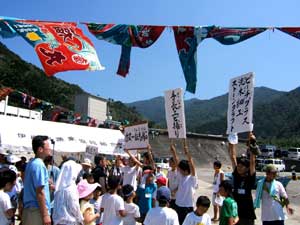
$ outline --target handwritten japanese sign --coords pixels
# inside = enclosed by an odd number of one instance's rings
[[[250,131],[252,131],[253,127],[252,121],[253,115],[253,108],[254,86],[254,73],[247,73],[247,74],[234,78],[230,80],[229,92],[228,103],[227,126],[227,134],[234,133],[240,133]]]
[[[165,94],[165,107],[167,124],[168,130],[169,138],[186,138],[185,114],[184,110],[184,106],[183,95],[182,96],[183,90],[180,88],[176,88],[178,89],[166,91]]]
[[[148,123],[144,123],[138,125],[125,127],[124,131],[125,141],[125,149],[144,149],[148,147],[149,142],[148,127]]]
[[[87,158],[91,160],[92,161],[94,161],[94,158],[97,153],[98,155],[98,147],[96,146],[91,145],[87,145],[86,147],[85,158]]]

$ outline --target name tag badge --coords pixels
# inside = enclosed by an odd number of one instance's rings
[[[145,196],[145,198],[151,198],[151,194],[150,193],[146,193]]]
[[[238,194],[245,194],[246,190],[245,192],[245,189],[238,189]]]

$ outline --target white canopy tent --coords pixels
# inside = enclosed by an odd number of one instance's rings
[[[124,155],[123,147],[124,135],[118,130],[91,127],[61,123],[46,121],[27,119],[16,117],[0,115],[0,147],[5,150],[17,151],[21,153],[23,151],[32,151],[31,145],[32,137],[36,135],[44,135],[48,136],[55,141],[55,151],[57,152],[78,153],[85,152],[88,146],[93,146],[98,148],[98,153],[114,155]]]

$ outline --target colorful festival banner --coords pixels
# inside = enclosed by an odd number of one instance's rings
[[[213,38],[222,44],[226,45],[230,45],[238,43],[248,39],[265,31],[268,28],[230,28],[214,27],[213,29],[209,31],[208,38]]]
[[[0,101],[5,100],[6,96],[7,96],[14,91],[14,89],[6,87],[2,88],[0,88]]]
[[[25,20],[6,20],[7,23],[21,36],[30,44],[34,47],[37,54],[44,68],[45,72],[48,76],[51,76],[58,72],[73,70],[104,70],[100,63],[96,52],[92,43],[82,32],[76,25],[76,23],[52,22],[45,22]]]
[[[150,46],[159,38],[165,27],[166,26],[159,26],[137,25],[111,24],[104,24],[88,23],[87,26],[90,32],[98,39],[107,41],[111,43],[120,45],[122,46],[122,50],[117,73],[118,74],[124,77],[129,73],[131,47],[135,47],[146,48]]]
[[[6,18],[0,17],[0,36],[3,38],[12,38],[18,35],[16,31],[10,26],[6,20],[3,20]]]
[[[275,28],[277,29],[294,37],[298,39],[300,39],[300,27],[282,27],[280,28]]]
[[[253,125],[252,121],[253,115],[253,108],[254,86],[254,73],[247,73],[247,74],[234,78],[230,80],[229,89],[228,103],[227,124],[227,134],[236,133],[240,133],[254,130],[253,129]]]
[[[165,108],[166,116],[168,131],[169,138],[186,138],[186,134],[185,115],[184,107],[183,94],[183,90],[180,88],[178,88],[174,90],[169,90],[165,92]]]
[[[179,56],[180,61],[183,71],[185,78],[187,84],[186,89],[188,92],[195,93],[196,89],[197,77],[197,47],[200,42],[204,39],[208,37],[208,32],[214,27],[184,27],[174,26],[173,28],[176,44],[177,49]]]

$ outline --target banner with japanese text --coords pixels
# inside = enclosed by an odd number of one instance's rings
[[[124,132],[124,149],[145,149],[148,147],[149,143],[148,127],[148,123],[145,123],[136,125],[132,126],[129,126],[125,127]]]
[[[244,75],[237,77],[230,80],[228,102],[227,125],[227,134],[234,133],[239,133],[251,131],[253,130],[253,125],[252,121],[253,117],[253,108],[254,86],[254,74],[251,72]]]
[[[166,118],[168,130],[169,138],[186,138],[186,134],[185,115],[184,107],[183,94],[183,90],[180,88],[178,88],[173,90],[169,90],[165,92],[165,106]]]
[[[21,36],[31,45],[34,47],[37,54],[47,75],[51,76],[58,72],[73,70],[103,70],[104,68],[100,63],[97,54],[91,41],[83,33],[81,29],[77,27],[76,23],[68,22],[48,22],[25,20],[7,20],[7,23]]]

